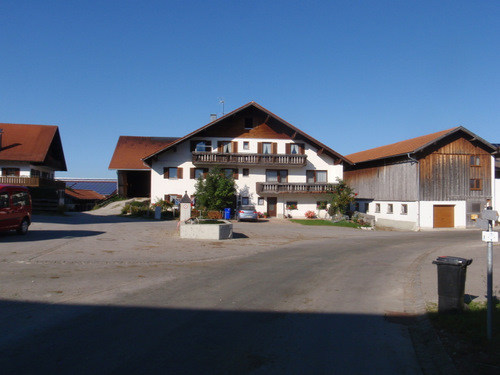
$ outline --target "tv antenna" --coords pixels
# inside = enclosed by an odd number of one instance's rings
[[[222,115],[223,117],[225,113],[224,112],[224,106],[225,102],[223,98],[220,98],[219,101],[220,104],[222,104]]]

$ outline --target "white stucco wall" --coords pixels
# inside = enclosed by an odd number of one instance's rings
[[[450,205],[454,206],[454,228],[466,228],[466,201],[422,201],[420,207],[421,211],[420,224],[421,228],[424,229],[433,228],[434,224],[433,218],[434,212],[434,205]]]
[[[261,166],[238,166],[238,178],[235,182],[238,194],[243,197],[248,197],[251,204],[255,204],[257,210],[263,212],[267,211],[267,203],[265,199],[263,205],[258,205],[258,195],[256,191],[256,182],[266,182],[266,169],[288,169],[288,183],[306,183],[306,170],[327,170],[327,182],[332,183],[337,182],[337,178],[343,178],[343,165],[334,165],[333,159],[326,155],[317,155],[317,150],[306,143],[304,152],[307,156],[307,163],[306,167],[294,166],[283,167]],[[171,150],[159,155],[157,160],[152,164],[151,183],[151,196],[152,202],[158,199],[163,199],[166,194],[178,194],[182,195],[187,191],[188,196],[194,194],[196,179],[190,179],[190,169],[195,167],[192,162],[192,154],[190,148],[190,140],[176,146],[176,151]],[[303,217],[305,212],[309,210],[316,211],[316,201],[325,200],[325,195],[317,194],[289,194],[285,196],[280,194],[276,196],[278,200],[277,213],[279,217],[285,214],[290,214],[294,217]],[[286,144],[292,142],[288,140],[281,140],[248,138],[203,138],[212,142],[212,152],[216,152],[217,141],[238,141],[238,154],[248,153],[253,154],[257,153],[258,142],[277,142],[277,154],[286,154]],[[183,179],[163,179],[163,171],[164,167],[172,167],[183,168]],[[298,210],[286,211],[285,205],[287,201],[298,201]],[[243,176],[242,169],[247,167],[250,171],[249,176]],[[249,142],[249,149],[244,151],[243,146],[244,141]],[[231,166],[223,165],[223,169]]]

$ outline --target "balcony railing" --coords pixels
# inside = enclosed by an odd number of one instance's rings
[[[291,154],[269,154],[223,153],[199,152],[192,152],[193,160],[193,164],[198,165],[214,164],[223,165],[255,165],[278,166],[305,166],[307,162],[307,155]]]
[[[0,176],[0,184],[17,185],[31,187],[42,187],[58,189],[65,189],[65,182],[37,177],[24,177],[4,176]]]
[[[263,182],[257,182],[256,185],[256,189],[258,194],[265,194],[267,193],[278,194],[287,193],[285,194],[304,193],[327,193],[331,191],[333,184],[329,183],[285,183]]]

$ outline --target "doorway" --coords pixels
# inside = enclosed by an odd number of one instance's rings
[[[454,228],[454,213],[455,205],[433,205],[433,228]]]
[[[268,197],[267,200],[267,211],[268,217],[276,217],[277,215],[277,198],[275,197]]]

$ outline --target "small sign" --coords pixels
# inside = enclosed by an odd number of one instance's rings
[[[483,211],[481,214],[481,218],[487,220],[495,221],[498,220],[499,216],[497,211],[491,210],[483,210]]]
[[[488,230],[489,228],[489,221],[481,218],[478,218],[476,221],[476,226],[480,228],[481,229]]]
[[[485,242],[498,242],[498,237],[499,239],[498,232],[492,231],[483,231],[482,234],[482,241]]]

